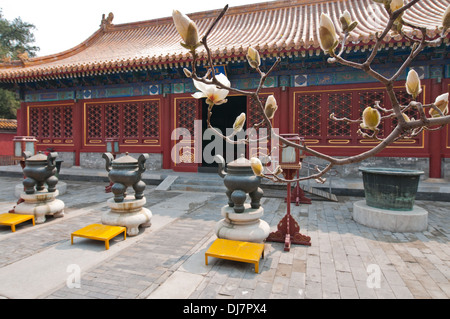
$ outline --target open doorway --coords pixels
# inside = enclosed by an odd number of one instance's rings
[[[211,156],[218,155],[222,155],[228,162],[238,158],[240,154],[236,154],[242,151],[242,147],[227,145],[226,141],[222,141],[223,147],[211,147],[210,143],[219,144],[218,140],[214,140],[221,138],[217,136],[210,136],[210,134],[204,134],[207,129],[207,122],[208,106],[203,98],[202,107],[202,136],[203,136],[208,138],[202,140],[202,150],[203,154],[208,156],[203,156],[202,167],[199,168],[199,172],[216,172],[218,167],[217,163],[211,161]],[[228,103],[214,106],[211,119],[211,125],[226,136],[231,132],[226,130],[232,130],[236,118],[242,113],[247,113],[247,98],[244,96],[227,96]],[[246,124],[243,130],[246,131]],[[246,150],[244,145],[244,154]]]

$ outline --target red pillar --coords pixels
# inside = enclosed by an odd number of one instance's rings
[[[17,111],[17,136],[27,136],[28,134],[27,111],[27,107],[25,102],[21,102],[21,106]]]
[[[171,102],[174,101],[171,97],[171,95],[166,95],[161,98],[160,113],[161,111],[161,119],[162,123],[160,123],[161,127],[162,136],[161,136],[163,163],[163,169],[171,169],[171,135],[172,131],[171,126],[171,120],[173,116],[171,111],[173,106]]]
[[[84,134],[83,115],[83,102],[81,102],[76,100],[74,101],[73,120],[73,125],[74,125],[73,129],[74,133],[73,134],[75,150],[75,166],[80,166],[80,152],[83,144],[82,143]]]

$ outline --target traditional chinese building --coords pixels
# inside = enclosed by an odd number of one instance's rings
[[[39,149],[52,148],[62,155],[65,163],[83,167],[104,166],[100,154],[106,151],[107,138],[118,138],[121,153],[151,153],[152,168],[197,171],[208,165],[201,157],[202,149],[209,141],[201,141],[206,122],[205,103],[190,96],[196,91],[191,80],[186,78],[182,69],[190,67],[191,56],[180,44],[181,39],[175,28],[171,17],[154,20],[115,25],[112,14],[102,19],[100,28],[87,40],[69,50],[49,56],[29,58],[24,54],[19,60],[0,63],[0,85],[16,90],[20,96],[21,107],[18,113],[18,135],[36,136]],[[331,155],[340,156],[352,155],[369,149],[378,142],[357,136],[358,126],[330,120],[329,114],[334,113],[339,117],[358,118],[365,107],[379,101],[381,106],[389,108],[389,100],[382,85],[358,70],[327,63],[328,57],[320,50],[317,31],[321,12],[328,13],[340,31],[339,15],[346,9],[359,24],[349,38],[345,57],[358,62],[364,61],[374,44],[375,33],[383,29],[387,21],[387,15],[380,5],[371,0],[284,0],[230,8],[209,38],[215,66],[231,80],[232,86],[246,90],[255,90],[260,79],[246,62],[247,47],[251,46],[260,51],[263,61],[263,70],[270,68],[278,56],[282,62],[266,81],[262,96],[274,95],[280,107],[272,123],[283,133],[299,133],[309,146]],[[393,162],[408,158],[422,163],[430,177],[448,177],[450,164],[450,126],[441,131],[423,133],[416,138],[397,141],[378,157]],[[417,98],[424,103],[431,103],[439,95],[450,90],[449,36],[442,45],[425,50],[412,65],[422,78],[423,93]],[[227,104],[215,107],[212,123],[224,132],[241,112],[247,113],[248,127],[261,119],[253,103],[244,96],[231,95]],[[405,20],[427,27],[429,36],[438,36],[442,16],[448,4],[448,0],[421,0],[404,15]],[[387,36],[374,63],[374,69],[385,75],[392,75],[410,53],[409,45],[403,38]],[[189,14],[203,34],[220,12],[219,10]],[[408,104],[410,99],[404,87],[407,69],[395,87],[400,103]],[[175,128],[186,128],[193,138],[187,140],[171,135]],[[204,70],[205,52],[199,48],[201,58],[198,67]],[[386,128],[396,123],[386,119],[381,126]]]

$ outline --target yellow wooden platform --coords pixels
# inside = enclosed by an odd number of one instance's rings
[[[14,232],[16,231],[15,226],[22,223],[27,221],[32,220],[33,226],[35,225],[35,220],[34,215],[26,215],[10,213],[0,214],[0,225],[10,226],[13,233]]]
[[[212,257],[236,261],[249,263],[253,263],[255,266],[255,272],[259,274],[259,262],[261,258],[264,258],[264,244],[246,242],[229,240],[225,239],[216,239],[205,254],[205,262],[208,266],[208,257]]]
[[[126,227],[117,226],[113,226],[98,224],[92,224],[81,229],[71,234],[71,243],[73,246],[73,237],[79,237],[86,238],[105,242],[105,247],[107,251],[109,248],[109,240],[113,238],[122,233],[123,233],[125,241],[126,237]]]

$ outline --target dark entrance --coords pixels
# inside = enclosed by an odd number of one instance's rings
[[[229,101],[223,105],[214,105],[211,120],[211,125],[222,132],[223,135],[228,135],[230,132],[226,130],[232,130],[236,118],[242,113],[247,113],[247,98],[244,96],[230,96],[226,98]],[[208,139],[203,140],[202,145],[202,150],[203,154],[208,153],[212,156],[217,155],[222,155],[226,160],[237,159],[238,146],[228,146],[228,155],[227,152],[227,144],[224,140],[222,143],[223,147],[218,148],[214,148],[214,153],[210,152],[211,144],[207,150],[207,152],[203,152],[209,143],[216,143],[221,138],[217,136],[213,136]],[[217,163],[208,163],[209,159],[204,155],[203,158],[202,167],[199,168],[199,172],[216,172],[216,168],[218,167]],[[208,106],[203,98],[202,107],[202,134],[204,135],[207,128],[207,118]],[[244,127],[244,132],[246,129],[246,124]],[[232,147],[234,152],[230,152]],[[236,136],[234,140],[238,140]]]

